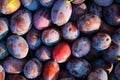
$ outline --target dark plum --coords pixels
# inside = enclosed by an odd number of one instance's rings
[[[27,60],[23,59],[20,60],[10,56],[11,57],[7,57],[2,63],[3,67],[4,68],[6,73],[17,74],[21,73],[23,69],[24,65],[26,61]]]
[[[108,76],[105,70],[101,68],[96,69],[95,71],[91,72],[87,79],[88,80],[108,80]]]
[[[111,39],[110,35],[109,35],[105,33],[97,33],[97,34],[93,36],[92,41],[92,47],[99,51],[99,50],[103,50],[107,49],[110,45],[112,40]]]
[[[4,38],[7,34],[9,30],[8,25],[8,20],[6,18],[0,17],[0,40]]]
[[[41,30],[42,30],[50,26],[51,22],[50,14],[50,10],[46,8],[41,8],[37,11],[36,11],[33,17],[33,23],[36,29]]]
[[[104,7],[109,6],[113,3],[114,0],[94,0],[95,3],[99,5]]]
[[[55,1],[56,0],[39,0],[42,6],[49,8],[52,6]]]
[[[53,51],[53,55],[52,56],[54,61],[59,62],[57,63],[62,63],[67,61],[71,54],[71,50],[69,44],[65,42],[60,42],[54,47]]]
[[[71,20],[76,21],[80,18],[79,17],[83,16],[86,12],[87,11],[87,7],[85,3],[82,3],[82,4],[75,6],[73,6],[73,12],[72,10]]]
[[[5,76],[6,78],[5,73],[5,72],[4,68],[0,65],[0,80],[5,80]]]
[[[29,10],[34,11],[38,9],[40,7],[39,0],[21,0],[22,3],[24,7],[28,9]]]
[[[101,18],[102,17],[102,13],[103,11],[102,7],[98,5],[93,2],[91,2],[88,7],[88,12],[92,14],[94,14],[100,17]]]
[[[29,79],[37,78],[41,73],[42,71],[42,63],[38,60],[35,58],[33,58],[27,62],[26,63],[23,69],[23,72],[25,76]]]
[[[113,42],[117,45],[120,45],[120,28],[116,30],[112,36],[112,38]]]
[[[49,48],[45,46],[42,46],[38,49],[37,49],[36,53],[36,57],[41,61],[46,61],[50,59],[51,59],[51,52]]]
[[[91,70],[91,66],[85,59],[79,58],[80,59],[75,58],[70,60],[69,60],[66,65],[66,68],[67,70],[72,76],[80,78],[86,78],[89,74]]]
[[[120,46],[113,44],[109,47],[109,48],[103,51],[102,54],[103,57],[107,62],[115,64],[116,63],[120,60]]]
[[[60,35],[59,31],[53,28],[47,28],[49,29],[45,29],[42,33],[41,38],[43,43],[48,46],[54,45],[56,43],[60,40]]]
[[[87,34],[90,34],[96,31],[100,28],[101,23],[101,19],[96,15],[92,14],[86,14],[82,16],[81,16],[77,22],[77,26],[80,31]]]
[[[110,74],[113,69],[113,64],[109,63],[104,60],[100,58],[100,59],[95,60],[92,64],[93,69],[102,68],[107,71],[108,74]]]
[[[106,21],[108,23],[113,26],[117,26],[120,25],[120,12],[119,14],[120,9],[120,5],[118,4],[114,4],[110,5],[110,6],[105,8],[103,14],[104,18]],[[107,16],[107,17],[106,18],[106,16]]]
[[[28,45],[26,41],[23,37],[16,35],[12,35],[8,37],[7,40],[7,46],[8,50],[12,56],[14,56],[16,58],[21,59],[26,57],[28,53],[29,49]]]
[[[118,80],[114,74],[112,73],[113,74],[109,75],[109,79],[107,80]]]
[[[0,12],[7,15],[7,14],[11,14],[18,10],[21,5],[21,4],[20,0],[0,0]]]
[[[80,4],[84,2],[86,0],[73,0],[73,2],[71,3],[76,4]]]
[[[88,38],[84,37],[82,37],[78,39],[73,43],[72,48],[72,52],[73,56],[78,57],[82,57],[86,55],[87,55],[91,48],[91,44]]]
[[[53,6],[51,12],[51,16],[52,22],[58,26],[61,26],[67,23],[69,20],[71,16],[72,12],[72,6],[70,2],[65,2],[65,0],[57,0]],[[66,12],[67,12],[67,13],[66,14]]]
[[[81,34],[80,33],[75,24],[76,23],[70,22],[67,23],[62,27],[61,34],[64,39],[69,40],[75,40],[77,38],[79,38],[77,37]]]
[[[12,75],[14,74],[10,75],[12,74],[10,74],[8,76],[7,74],[6,80],[27,80],[24,76],[17,74]]]
[[[32,19],[32,17],[31,12],[26,9],[22,9],[18,10],[14,15],[13,13],[13,17],[12,15],[10,22],[11,20],[10,24],[10,28],[12,33],[19,35],[23,35],[29,31],[31,27],[32,23],[31,25]]]
[[[58,63],[57,63],[53,61],[48,61],[44,66],[43,73],[42,71],[43,75],[43,80],[57,80],[58,79],[58,75],[60,70]]]
[[[5,59],[9,54],[7,49],[6,44],[5,42],[0,42],[0,60]]]
[[[120,63],[118,63],[115,68],[114,73],[117,79],[120,80]]]
[[[33,28],[27,33],[26,38],[26,39],[30,48],[30,49],[34,50],[38,48],[41,44],[41,40],[40,33],[39,31]]]

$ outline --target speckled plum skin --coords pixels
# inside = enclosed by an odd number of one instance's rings
[[[72,52],[73,56],[78,57],[82,57],[86,55],[87,55],[91,48],[91,44],[88,38],[84,37],[82,37],[78,39],[73,43],[72,48]]]
[[[69,22],[65,24],[62,28],[61,33],[63,38],[67,40],[75,40],[77,38],[79,38],[77,37],[81,34],[80,33],[75,24],[71,22]]]
[[[55,1],[56,0],[39,0],[42,6],[49,8],[52,6]]]
[[[10,29],[12,33],[19,35],[23,35],[28,32],[31,27],[32,17],[31,12],[26,9],[22,9],[18,10],[11,18],[10,23]]]
[[[5,42],[0,42],[0,60],[3,60],[4,59],[9,55]]]
[[[88,80],[108,80],[108,76],[105,70],[104,72],[104,69],[100,68],[99,68],[95,70],[96,71],[91,72],[87,79]]]
[[[39,0],[21,0],[22,3],[24,7],[28,9],[29,10],[34,11],[38,9],[40,7]]]
[[[82,3],[82,4],[74,6],[73,7],[71,18],[71,20],[76,21],[80,18],[79,17],[83,16],[86,12],[87,11],[87,7],[85,3]]]
[[[110,45],[112,40],[111,39],[110,35],[109,35],[105,33],[98,33],[95,35],[94,36],[92,39],[92,47],[99,51],[99,50],[103,50],[107,49]]]
[[[51,59],[51,52],[49,48],[45,46],[41,46],[38,50],[37,48],[36,55],[36,57],[41,61],[49,61],[47,60]]]
[[[69,60],[66,65],[66,68],[69,73],[75,77],[82,78],[84,78],[88,76],[91,70],[91,66],[85,59],[79,58],[80,59],[75,58],[70,60]]]
[[[12,56],[14,56],[16,58],[21,59],[26,57],[28,53],[29,49],[28,45],[26,41],[23,37],[16,35],[12,35],[8,37],[7,40],[7,46],[8,50]]]
[[[18,74],[22,72],[24,65],[26,61],[25,59],[19,60],[21,59],[16,59],[16,58],[9,56],[11,57],[7,57],[2,63],[3,67],[4,68],[6,73],[14,74]]]
[[[107,71],[108,74],[110,74],[113,69],[113,64],[109,63],[102,59],[98,59],[92,63],[92,65],[93,69],[102,68]]]
[[[55,47],[53,50],[53,54],[52,57],[53,55],[53,60],[59,63],[62,63],[67,61],[71,54],[71,50],[69,44],[65,42],[59,42]]]
[[[4,68],[0,65],[0,80],[5,80],[5,72]]]
[[[71,16],[72,12],[72,6],[70,2],[66,2],[63,0],[57,0],[53,6],[52,8],[51,15],[52,22],[58,26],[61,26],[67,23]],[[67,12],[67,13],[66,14],[66,12]]]
[[[93,2],[91,2],[88,7],[88,9],[89,13],[94,14],[100,17],[101,18],[102,17],[102,13],[103,11],[102,6],[100,6],[96,4]]]
[[[114,73],[117,79],[120,80],[120,63],[118,63],[115,68]]]
[[[0,17],[0,40],[4,38],[7,34],[9,30],[8,25],[8,20],[6,18],[2,17]]]
[[[53,28],[47,28],[49,29],[45,29],[42,33],[41,38],[43,43],[48,46],[54,45],[56,43],[60,40],[60,34],[58,30]]]
[[[28,80],[23,76],[18,74],[14,75],[9,74],[8,76],[7,74],[6,80]]]
[[[27,62],[24,67],[23,70],[24,75],[29,79],[32,79],[37,77],[41,74],[42,70],[42,63],[38,60],[35,58],[33,58]]]
[[[113,42],[117,45],[120,45],[120,28],[116,30],[112,36],[112,38]]]
[[[41,35],[40,37],[40,32],[37,30],[33,28],[27,33],[26,38],[26,39],[30,48],[30,49],[34,50],[38,48],[41,44],[41,37],[40,39]]]
[[[77,5],[82,3],[86,0],[73,0],[72,4],[73,2],[73,4],[77,4]]]
[[[108,23],[113,26],[117,26],[120,25],[120,12],[119,14],[120,9],[120,5],[118,4],[114,4],[110,5],[110,6],[105,8],[103,14],[104,18],[106,21]],[[111,13],[112,13],[112,14],[111,15]],[[106,16],[107,16],[107,17],[106,18]]]
[[[0,6],[0,12],[7,15],[10,14],[11,14],[18,10],[21,5],[21,4],[20,0],[0,0],[0,4],[1,8]],[[13,6],[14,6],[14,7],[13,8]]]
[[[78,21],[77,22],[77,26],[80,31],[84,33],[88,34],[92,33],[96,31],[100,28],[101,23],[101,19],[96,15],[92,14],[85,14],[84,16],[80,17]]]
[[[57,63],[53,61],[48,61],[44,66],[43,73],[42,71],[43,75],[43,80],[57,80],[58,79],[58,75],[60,70],[58,63]]]
[[[107,62],[112,63],[114,64],[118,62],[120,57],[120,46],[113,44],[108,48],[108,49],[103,51],[102,54],[103,57]]]
[[[104,7],[109,6],[113,3],[113,0],[94,0],[95,3],[99,5]]]
[[[33,17],[33,23],[36,29],[41,30],[42,30],[50,26],[51,25],[51,21],[50,10],[46,8],[41,8],[37,11],[36,11]]]

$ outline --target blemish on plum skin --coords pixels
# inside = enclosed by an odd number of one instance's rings
[[[58,13],[58,10],[56,9],[52,11],[55,13]]]

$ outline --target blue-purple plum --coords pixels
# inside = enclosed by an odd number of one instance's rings
[[[23,37],[16,35],[12,35],[8,37],[7,40],[7,46],[8,50],[12,56],[14,56],[16,58],[21,59],[26,57],[28,53],[29,49],[29,47],[26,41]]]
[[[23,70],[24,75],[29,79],[37,78],[41,73],[42,71],[42,64],[38,59],[34,58],[33,58],[27,62],[24,67]]]
[[[58,26],[61,26],[67,23],[71,16],[72,12],[72,6],[70,2],[65,2],[65,0],[57,0],[53,6],[51,12],[51,16],[52,22]]]
[[[41,8],[37,11],[36,11],[33,17],[33,23],[36,29],[41,30],[42,30],[50,26],[51,25],[51,21],[50,10],[46,8]]]
[[[24,7],[28,9],[29,10],[34,11],[38,9],[40,7],[39,0],[21,0],[22,3]]]
[[[49,48],[45,46],[42,46],[38,49],[37,49],[36,53],[36,57],[41,61],[46,61],[50,59],[51,59],[51,52]]]
[[[113,26],[117,26],[120,25],[120,12],[119,14],[120,9],[120,5],[118,4],[114,4],[116,3],[113,4],[109,6],[104,8],[103,15],[106,22]],[[107,16],[107,17],[106,18],[106,16]]]
[[[91,72],[87,79],[88,80],[108,80],[108,76],[105,70],[101,68],[96,69],[95,71]]]
[[[59,41],[60,39],[60,33],[58,32],[59,31],[53,28],[47,28],[49,29],[45,29],[42,33],[41,37],[42,41],[44,44],[49,46],[53,45]]]
[[[85,13],[86,15],[87,7],[85,3],[82,3],[82,4],[74,6],[73,7],[71,18],[71,20],[76,21],[80,18],[79,17],[83,16]]]
[[[41,44],[41,40],[40,33],[39,31],[33,28],[27,33],[26,38],[26,39],[30,48],[30,49],[34,50],[38,48]]]
[[[84,33],[89,34],[96,32],[100,27],[101,23],[101,19],[96,15],[92,14],[86,14],[82,16],[81,16],[77,22],[77,27],[80,31]]]
[[[23,35],[29,31],[31,27],[32,23],[31,25],[32,19],[32,17],[31,12],[26,9],[21,9],[19,10],[14,14],[13,15],[11,18],[10,23],[10,29],[12,33],[19,35]]]
[[[75,40],[77,38],[79,38],[77,37],[81,34],[80,33],[75,24],[76,23],[70,22],[66,23],[62,28],[61,33],[63,38],[69,40]]]
[[[9,27],[8,23],[8,20],[6,18],[0,17],[0,40],[4,38],[7,34],[9,30],[8,25]]]
[[[86,78],[89,74],[91,71],[91,66],[85,59],[79,58],[80,59],[75,58],[70,60],[69,60],[66,65],[66,68],[69,73],[73,76],[79,78]]]
[[[91,44],[89,39],[85,37],[82,37],[78,39],[73,43],[72,48],[72,52],[73,56],[78,57],[82,57],[86,55],[87,55],[91,48]]]
[[[92,41],[92,47],[99,51],[100,50],[104,50],[108,48],[109,46],[110,48],[111,40],[112,42],[110,35],[109,35],[105,33],[97,33],[97,34],[93,36]]]
[[[4,59],[2,63],[3,67],[4,68],[6,73],[14,74],[18,74],[22,72],[24,65],[26,61],[25,59],[21,59],[20,61],[20,59],[16,59],[16,58],[9,56],[11,57],[7,57],[5,60]]]

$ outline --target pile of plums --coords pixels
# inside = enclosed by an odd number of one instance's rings
[[[120,0],[0,0],[0,80],[120,80]]]

